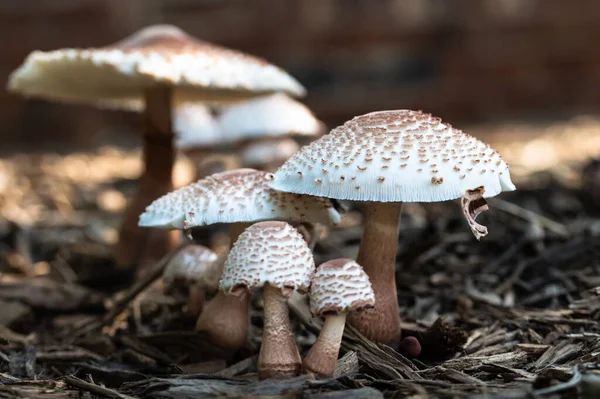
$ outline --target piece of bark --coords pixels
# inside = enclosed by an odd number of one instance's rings
[[[59,282],[45,278],[35,278],[13,283],[6,283],[0,284],[0,299],[8,301],[18,301],[37,309],[43,309],[53,311],[61,311],[66,312],[80,310],[89,310],[93,309],[100,310],[104,308],[103,302],[104,298],[101,294],[92,291],[82,286],[75,284],[70,284]]]
[[[9,357],[9,371],[10,375],[20,378],[25,379],[32,379],[35,377],[36,355],[36,348],[33,346],[28,346],[22,351],[11,353]]]

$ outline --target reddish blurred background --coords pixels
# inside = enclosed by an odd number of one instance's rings
[[[379,109],[412,108],[424,109],[458,125],[507,120],[545,120],[597,112],[600,108],[600,56],[596,46],[600,31],[600,1],[580,0],[576,3],[560,0],[232,0],[0,0],[0,30],[3,40],[0,67],[4,81],[32,50],[105,45],[118,40],[145,25],[156,23],[172,23],[200,38],[262,56],[288,70],[308,88],[307,104],[331,127],[356,115]],[[136,123],[135,115],[22,99],[2,91],[0,95],[0,118],[2,151],[91,149],[100,144],[134,145],[138,139],[132,131]]]

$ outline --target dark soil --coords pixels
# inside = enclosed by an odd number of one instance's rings
[[[404,321],[404,335],[417,337],[423,348],[420,357],[410,359],[384,346],[374,344],[347,327],[335,378],[320,381],[306,375],[283,381],[256,381],[256,361],[262,329],[262,304],[260,294],[253,298],[251,337],[246,348],[232,353],[213,346],[193,330],[194,320],[184,316],[185,295],[164,295],[159,284],[163,261],[134,281],[133,273],[115,268],[110,251],[122,206],[122,193],[129,196],[135,188],[135,180],[119,174],[114,156],[108,173],[93,176],[50,169],[42,156],[21,156],[2,161],[0,200],[0,398],[128,398],[132,397],[165,398],[236,397],[367,398],[388,397],[435,398],[490,397],[499,398],[574,397],[596,398],[600,389],[600,230],[597,165],[589,165],[581,181],[564,181],[546,173],[518,183],[519,190],[489,200],[490,209],[477,219],[491,231],[480,243],[472,236],[456,201],[437,204],[407,204],[403,215],[397,257],[398,296]],[[343,225],[325,232],[315,248],[316,263],[339,257],[355,257],[361,236],[359,204],[349,210]],[[290,303],[299,348],[304,354],[313,342],[322,322],[309,315],[305,297],[293,297]],[[220,229],[199,231],[196,237],[203,245],[214,245]],[[99,167],[103,153],[79,157]],[[72,168],[85,168],[78,162]]]

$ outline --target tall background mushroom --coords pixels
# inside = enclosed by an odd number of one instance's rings
[[[364,229],[357,260],[369,276],[375,293],[376,303],[373,309],[349,315],[349,321],[370,339],[396,346],[400,338],[400,321],[395,278],[395,262],[398,240],[400,216],[403,202],[437,202],[463,197],[463,209],[467,209],[465,214],[477,237],[478,231],[473,219],[486,203],[482,196],[490,197],[516,188],[510,179],[508,166],[497,152],[484,143],[444,123],[440,119],[419,111],[395,110],[375,112],[356,117],[306,147],[291,158],[276,172],[270,187],[286,192],[299,193],[343,200],[368,201],[364,214]]]
[[[267,93],[282,91],[294,96],[302,96],[306,92],[298,82],[282,70],[259,58],[201,41],[190,36],[175,26],[157,25],[145,28],[117,43],[105,47],[85,49],[62,49],[48,52],[34,51],[10,77],[7,89],[21,95],[63,102],[142,110],[145,170],[140,180],[138,192],[125,213],[116,250],[116,262],[123,267],[129,267],[139,262],[145,254],[150,253],[149,260],[163,255],[172,244],[168,233],[158,230],[139,229],[137,225],[138,216],[150,202],[171,190],[172,169],[174,158],[172,107],[174,102],[197,101],[212,103],[228,103]]]

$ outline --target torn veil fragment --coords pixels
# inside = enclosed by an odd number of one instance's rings
[[[474,189],[466,190],[464,195],[461,198],[461,205],[462,211],[476,239],[479,240],[488,234],[488,228],[476,222],[476,217],[481,213],[489,209],[487,202],[483,196],[485,190],[484,186],[480,186]]]

